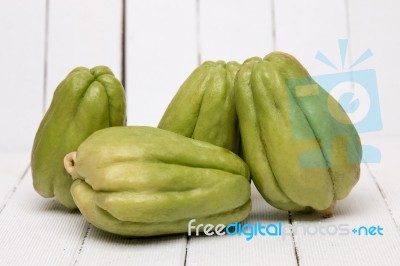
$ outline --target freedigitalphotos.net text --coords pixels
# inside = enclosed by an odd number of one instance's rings
[[[237,222],[226,225],[220,224],[215,226],[211,224],[196,224],[195,226],[196,219],[191,219],[188,224],[188,235],[191,236],[192,234],[199,236],[201,232],[208,236],[217,235],[221,236],[226,235],[232,236],[237,235],[246,237],[247,242],[253,238],[253,237],[258,236],[284,237],[293,235],[316,236],[314,235],[327,236],[332,236],[336,235],[343,236],[353,235],[362,236],[383,236],[383,228],[379,225],[365,226],[365,225],[354,227],[352,227],[348,224],[323,223],[322,222],[310,224],[300,224],[296,223],[283,225],[282,222],[264,224],[260,221],[254,224],[247,224],[249,223],[242,224]]]

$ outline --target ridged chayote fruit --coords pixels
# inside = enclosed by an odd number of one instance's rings
[[[44,117],[35,136],[31,157],[31,165],[34,187],[39,194],[45,197],[55,197],[65,206],[69,208],[77,208],[70,193],[71,178],[64,168],[63,159],[66,154],[77,149],[80,143],[97,130],[108,127],[124,125],[126,120],[125,101],[125,93],[121,84],[114,76],[110,69],[104,66],[98,66],[89,70],[83,67],[75,68],[68,75],[56,88],[51,104]]]
[[[247,166],[240,158],[230,151],[208,143],[191,139],[171,132],[156,128],[128,126],[130,127],[116,127],[99,130],[86,139],[79,147],[76,153],[70,153],[65,158],[65,167],[74,179],[71,189],[72,195],[79,209],[86,219],[95,226],[106,231],[125,236],[147,236],[188,232],[188,222],[192,219],[196,219],[196,224],[226,224],[243,220],[251,210],[249,174]]]
[[[239,140],[239,134],[236,110],[235,109],[233,89],[235,76],[240,66],[238,62],[210,61],[206,61],[191,74],[182,85],[169,105],[158,126],[160,128],[174,132],[191,138],[208,142],[218,146],[226,148],[236,153],[238,152]]]
[[[249,166],[254,183],[267,202],[281,210],[296,211],[317,210],[325,216],[331,216],[336,201],[345,198],[359,179],[360,171],[360,162],[362,154],[360,140],[357,132],[347,115],[337,101],[332,97],[312,79],[304,67],[293,57],[287,54],[279,52],[273,52],[263,59],[253,58],[246,60],[237,75],[235,83],[235,98],[237,106],[244,157]]]

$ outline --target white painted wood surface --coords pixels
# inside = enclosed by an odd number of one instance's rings
[[[220,1],[204,0],[200,0],[198,6],[198,20],[199,26],[198,30],[199,34],[198,38],[201,61],[212,60],[236,61],[241,62],[250,57],[257,56],[263,56],[273,50],[273,27],[271,1],[259,0],[255,0],[250,2],[245,0],[224,0]]]
[[[287,52],[294,55],[307,69],[312,75],[331,74],[334,70],[318,61],[314,57],[319,50],[329,57],[335,64],[340,65],[340,61],[339,50],[337,44],[338,39],[348,38],[346,7],[346,0],[331,1],[305,0],[307,1],[285,0],[283,1],[275,1],[275,12],[276,49]]]
[[[176,91],[186,78],[197,65],[196,22],[196,2],[192,0],[176,0],[173,5],[167,1],[151,0],[147,1],[127,1],[126,12],[127,17],[126,40],[126,63],[128,112],[128,124],[157,126],[162,115]]]
[[[43,90],[44,82],[45,24],[45,0],[41,0],[33,2],[28,0],[23,0],[19,1],[0,1],[0,76],[1,80],[0,115],[1,127],[0,152],[7,152],[20,151],[25,149],[29,149],[33,142],[34,134],[42,115]]]
[[[192,0],[156,1],[126,1],[125,6],[122,0],[106,1],[12,1],[0,0],[0,77],[2,81],[0,107],[1,127],[0,140],[0,265],[258,265],[398,265],[400,260],[400,183],[396,168],[399,162],[400,129],[397,117],[400,110],[397,83],[399,31],[397,25],[400,6],[396,1],[320,1],[312,0],[228,1]],[[66,210],[53,199],[43,199],[34,191],[29,167],[30,151],[34,134],[42,114],[42,107],[48,105],[56,85],[76,66],[109,65],[119,79],[125,78],[128,106],[128,124],[149,125],[155,126],[176,90],[197,65],[205,60],[236,60],[240,62],[250,56],[263,56],[274,49],[290,52],[306,65],[312,75],[331,74],[335,71],[314,58],[317,51],[323,52],[333,63],[341,65],[337,41],[341,38],[349,38],[349,56],[346,60],[347,65],[369,47],[374,55],[355,69],[374,69],[377,75],[383,126],[382,131],[361,134],[364,141],[381,149],[382,163],[363,165],[361,179],[348,198],[338,203],[337,213],[333,218],[322,220],[316,215],[292,214],[274,209],[267,205],[256,190],[252,187],[253,211],[243,223],[281,223],[285,226],[315,226],[321,224],[347,224],[348,228],[379,225],[383,228],[384,236],[359,236],[352,233],[346,236],[304,235],[300,233],[284,237],[258,236],[247,242],[243,236],[189,237],[182,235],[137,239],[121,238],[95,228],[86,222],[79,213]],[[124,11],[126,16],[124,28],[122,23]]]
[[[380,133],[369,135],[388,136],[396,136],[400,135],[400,128],[398,121],[399,106],[397,100],[399,99],[398,86],[398,73],[400,66],[396,63],[400,58],[400,52],[398,48],[400,44],[400,38],[398,26],[398,15],[400,11],[400,2],[388,0],[378,1],[371,1],[367,4],[363,0],[348,1],[350,17],[349,22],[349,27],[351,31],[352,54],[355,59],[358,56],[369,47],[374,55],[370,58],[358,66],[357,69],[375,69],[377,76],[378,85],[383,124],[383,129]]]
[[[49,18],[48,23],[47,73],[46,76],[46,106],[49,107],[53,93],[60,81],[64,79],[73,68],[80,66],[91,68],[98,65],[105,65],[110,67],[113,72],[118,78],[122,78],[122,68],[121,64],[122,52],[121,48],[122,34],[122,6],[121,1],[94,0],[82,1],[77,0],[67,1],[48,0],[48,14]]]
[[[245,236],[236,236],[208,236],[190,237],[188,244],[187,261],[187,265],[266,265],[270,264],[291,265],[296,265],[296,260],[295,251],[292,239],[290,235],[284,238],[277,236],[256,236],[252,239],[247,241]],[[252,184],[252,211],[248,218],[243,221],[242,224],[256,224],[260,221],[264,226],[265,224],[282,222],[283,226],[289,226],[288,213],[283,211],[278,210],[266,204],[265,201]]]

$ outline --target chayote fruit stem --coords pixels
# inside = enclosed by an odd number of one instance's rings
[[[75,180],[79,179],[83,180],[83,179],[77,172],[75,168],[76,154],[76,152],[70,152],[72,153],[68,153],[64,158],[64,167],[66,171],[70,174],[73,180]]]

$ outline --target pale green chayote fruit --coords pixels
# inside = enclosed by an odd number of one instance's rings
[[[102,128],[125,125],[126,121],[125,93],[123,87],[108,67],[104,66],[98,66],[91,69],[80,67],[73,69],[56,89],[50,106],[42,120],[35,137],[31,155],[31,167],[34,189],[44,197],[54,197],[65,206],[72,209],[77,208],[70,193],[71,178],[64,168],[63,163],[64,156],[71,151],[75,151],[81,142],[94,132]]]
[[[239,63],[233,61],[225,63],[224,61],[206,61],[193,71],[189,77],[183,83],[170,103],[158,125],[159,128],[167,130],[195,139],[205,141],[232,151],[238,154],[239,142],[239,135],[238,122],[234,100],[234,91],[233,89],[235,76],[240,67]]]
[[[195,224],[227,224],[240,221],[246,218],[251,209],[249,171],[242,159],[229,150],[204,142],[192,139],[162,129],[147,127],[130,126],[126,127],[115,127],[99,130],[86,139],[75,152],[68,154],[65,158],[65,167],[74,179],[71,189],[73,198],[84,217],[95,226],[109,232],[126,236],[148,236],[181,233],[187,233],[189,220],[196,219]]]
[[[252,178],[256,186],[267,202],[280,209],[290,211],[298,211],[317,210],[325,216],[331,216],[336,201],[345,198],[359,179],[362,153],[360,139],[356,129],[339,103],[314,81],[305,69],[293,56],[280,52],[273,52],[263,59],[255,57],[246,60],[237,74],[235,82],[235,99],[240,128],[244,158],[250,169]]]

